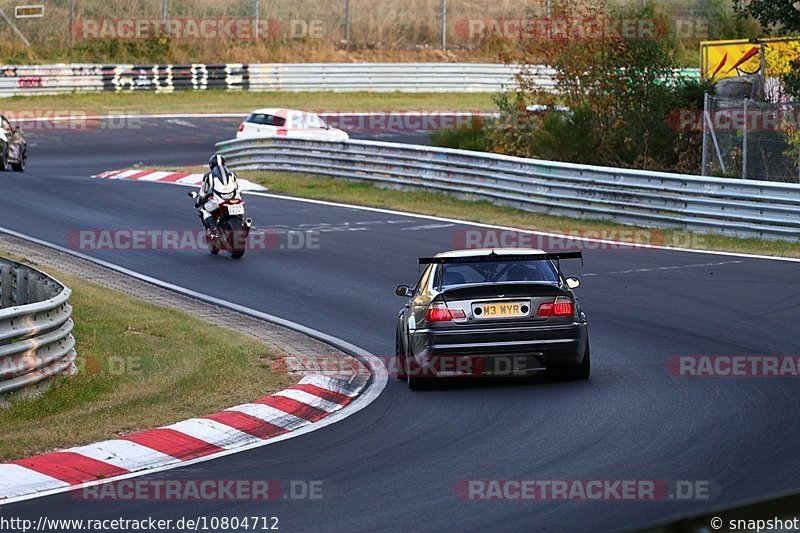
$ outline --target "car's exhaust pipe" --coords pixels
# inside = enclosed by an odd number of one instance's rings
[[[253,220],[250,218],[246,218],[244,221],[244,225],[246,229],[250,230],[253,224]]]

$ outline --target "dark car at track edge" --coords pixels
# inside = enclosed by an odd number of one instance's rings
[[[28,153],[26,140],[20,127],[14,127],[6,117],[0,115],[0,171],[6,171],[9,165],[14,171],[23,172],[27,165]]]

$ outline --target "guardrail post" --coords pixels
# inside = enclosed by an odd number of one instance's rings
[[[15,272],[16,276],[14,305],[24,305],[31,302],[28,291],[29,289],[29,271],[26,269],[16,269]]]
[[[350,27],[351,23],[350,6],[350,0],[345,0],[345,13],[344,36],[344,41],[349,43],[350,39]]]
[[[31,280],[29,280],[29,288],[28,295],[29,301],[25,303],[33,303],[40,302],[45,300],[44,296],[43,285],[42,279],[38,275]]]
[[[75,24],[75,0],[70,0],[69,15],[68,32],[69,30],[68,41],[71,47],[74,45],[75,35],[74,22]]]
[[[702,152],[701,175],[706,177],[708,174],[708,126],[705,118],[708,112],[709,104],[709,95],[708,91],[705,91],[704,96],[703,124],[702,133]]]
[[[60,288],[55,285],[52,281],[48,279],[45,286],[45,298],[50,299],[54,298],[60,291]]]
[[[0,309],[4,309],[13,306],[13,268],[9,265],[0,267]]]
[[[447,44],[447,0],[442,0],[441,5],[442,41],[442,50],[446,52]]]
[[[254,16],[253,29],[254,37],[257,41],[259,38],[259,33],[260,11],[260,0],[254,0]]]
[[[745,96],[743,103],[744,118],[742,148],[742,168],[741,179],[747,179],[748,146],[748,117],[749,99]]]

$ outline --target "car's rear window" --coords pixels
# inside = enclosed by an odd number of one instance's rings
[[[267,114],[255,113],[249,116],[246,122],[253,123],[259,125],[264,125],[271,126],[282,127],[287,123],[285,118]]]
[[[537,282],[558,283],[558,274],[552,263],[547,260],[533,261],[498,263],[472,263],[444,264],[442,268],[441,286],[448,287],[470,284],[516,282]]]

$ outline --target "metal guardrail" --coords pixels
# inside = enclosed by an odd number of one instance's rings
[[[498,64],[412,63],[321,63],[315,64],[127,65],[69,64],[34,66],[0,66],[0,97],[27,95],[110,91],[114,92],[147,91],[166,93],[180,91],[219,89],[223,90],[268,91],[340,91],[465,92],[495,92],[513,84],[516,68]],[[540,75],[543,89],[553,86],[550,70],[545,68]]]
[[[295,64],[251,65],[250,90],[269,91],[364,91],[375,92],[390,91],[413,92],[497,92],[514,86],[514,76],[518,72],[517,68],[500,64],[436,63],[375,63],[321,64]],[[543,89],[551,89],[554,85],[552,68],[543,69],[537,76],[538,85]]]
[[[67,64],[32,66],[0,66],[0,97],[27,95],[109,91],[114,92],[149,91],[164,93],[179,91],[223,90],[238,91],[329,91],[346,92],[350,91],[449,92],[496,92],[515,86],[514,77],[519,68],[498,64],[454,63],[319,63],[313,64],[127,65]],[[552,90],[555,85],[553,68],[534,65],[531,69],[539,89]],[[679,74],[685,77],[699,77],[698,69],[682,69]]]
[[[326,142],[279,137],[275,138],[222,142],[216,146],[233,168],[297,172],[372,182],[395,187],[421,189],[554,215],[609,220],[621,223],[652,227],[672,228],[742,237],[800,240],[800,185],[694,176],[570,164],[450,149],[369,141]]]
[[[71,317],[72,309],[68,302],[72,291],[45,274],[29,267],[0,259],[0,393],[12,392],[37,383],[51,377],[75,372],[75,340],[72,334],[74,325]]]

